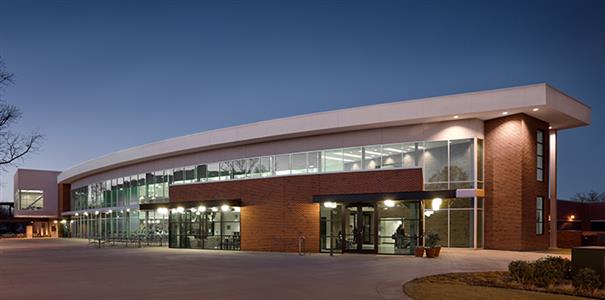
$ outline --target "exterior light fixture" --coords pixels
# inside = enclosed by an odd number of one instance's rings
[[[130,212],[130,211],[129,207],[127,210],[126,208],[126,212]]]
[[[508,115],[508,113],[509,112],[506,111],[502,112],[502,115]]]
[[[456,115],[452,118],[457,119],[459,118],[459,115]]]
[[[425,209],[424,215],[427,217],[429,217],[434,214],[434,211],[429,209],[427,209],[426,211]]]
[[[197,211],[195,214],[199,216],[200,214],[201,216],[201,212]]]
[[[337,207],[337,203],[335,202],[325,202],[323,203],[324,207],[329,208],[335,208]]]
[[[105,213],[110,214],[112,213],[112,210],[109,210]]]
[[[236,212],[240,212],[241,211],[241,207],[237,206],[235,207],[234,208],[235,213]]]
[[[531,110],[535,112],[539,111],[539,108],[534,108]]]
[[[185,212],[184,211],[184,208],[182,207],[177,207],[176,210],[176,212],[181,213]]]
[[[70,220],[70,224],[74,223],[74,220]]]
[[[191,213],[192,212],[196,212],[198,210],[195,208],[190,208]]]
[[[441,198],[434,198],[432,201],[432,207],[433,211],[437,211],[439,210],[441,205],[443,201]]]
[[[75,215],[77,218],[79,215],[79,213],[76,212]]]
[[[56,220],[54,220],[53,223],[56,224],[59,222]]]
[[[549,130],[552,129],[552,126],[549,126],[548,128]]]
[[[88,213],[86,212],[84,212],[84,216],[88,216]]]
[[[59,222],[62,224],[66,224],[68,222],[64,219],[63,219]]]
[[[218,210],[218,208],[216,207],[212,207],[211,210],[213,212],[217,212]]]
[[[224,213],[225,212],[229,211],[229,205],[224,204],[224,205],[221,206],[221,209]]]
[[[164,207],[160,207],[158,208],[157,208],[156,212],[160,214],[168,214],[168,209]]]
[[[384,200],[384,205],[387,207],[393,207],[395,206],[395,202],[393,200],[387,199],[389,200]]]
[[[568,217],[568,221],[570,221],[570,222],[575,220],[575,215],[571,215],[569,216]]]
[[[95,215],[98,215],[99,213],[99,211],[95,211]]]
[[[197,208],[198,212],[204,212],[206,211],[206,207],[204,206],[200,206]]]

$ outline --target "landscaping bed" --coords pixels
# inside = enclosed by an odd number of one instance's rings
[[[490,272],[454,273],[436,275],[415,279],[404,285],[404,291],[411,297],[418,299],[432,299],[434,293],[436,298],[439,293],[434,290],[443,290],[445,285],[449,286],[450,291],[444,290],[441,296],[456,297],[470,292],[469,296],[479,297],[481,292],[486,293],[485,297],[490,298],[494,297],[493,293],[499,294],[499,298],[515,298],[536,297],[536,295],[511,295],[511,290],[515,290],[534,293],[541,293],[539,298],[550,299],[555,295],[564,296],[565,299],[570,299],[574,296],[605,299],[605,289],[603,289],[599,275],[593,269],[581,268],[572,272],[571,263],[568,259],[560,257],[551,256],[531,262],[525,261],[512,261],[509,265],[508,271]]]

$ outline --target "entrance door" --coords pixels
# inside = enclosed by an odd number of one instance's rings
[[[346,207],[346,213],[343,217],[345,218],[343,225],[345,252],[361,252],[376,253],[376,238],[377,230],[375,222],[375,205],[359,204],[357,205],[351,205]]]

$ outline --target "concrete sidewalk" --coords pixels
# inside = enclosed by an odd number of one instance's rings
[[[0,300],[25,299],[247,299],[405,299],[401,286],[405,282],[417,277],[448,272],[505,270],[509,262],[516,259],[533,260],[546,255],[542,253],[460,249],[443,249],[440,257],[436,259],[417,258],[409,256],[383,256],[354,254],[338,255],[333,257],[323,254],[300,256],[296,254],[153,248],[100,248],[89,247],[86,241],[71,239],[13,240],[0,240]]]

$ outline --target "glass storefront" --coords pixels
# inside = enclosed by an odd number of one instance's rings
[[[378,216],[379,220],[378,233],[378,254],[413,254],[414,249],[418,244],[420,240],[420,201],[391,201],[388,206],[381,202],[378,203]]]
[[[156,211],[127,209],[118,211],[88,211],[72,215],[70,220],[64,224],[64,232],[70,237],[80,238],[103,239],[109,240],[114,239],[121,239],[142,240],[146,242],[166,243],[168,236],[168,214]]]
[[[410,200],[398,201],[390,200],[349,205],[341,203],[326,202],[320,206],[320,244],[322,252],[334,251],[339,252],[369,252],[381,254],[413,254],[416,246],[421,245],[423,241],[422,237],[429,233],[437,233],[440,238],[439,244],[444,247],[453,247],[474,248],[476,239],[476,247],[480,248],[483,244],[483,198],[478,198],[476,212],[474,198],[452,198],[440,200],[436,205],[434,199],[426,200]]]
[[[214,207],[207,209],[205,207],[191,208],[186,209],[184,208],[171,209],[169,217],[170,227],[170,248],[177,248],[215,249],[220,250],[240,250],[240,207],[235,207],[223,206],[221,207]]]
[[[432,200],[424,200],[424,233],[434,232],[439,234],[441,240],[440,244],[445,247],[452,247],[473,248],[475,236],[475,207],[474,198],[455,198],[451,199],[444,199],[442,205],[438,210],[434,210],[432,206]],[[483,244],[483,198],[477,198],[477,247],[481,248]]]
[[[404,201],[395,201],[371,203],[348,205],[334,203],[320,206],[320,239],[321,251],[328,252],[332,246],[332,251],[355,252],[366,252],[384,254],[412,254],[415,247],[420,242],[420,200],[408,200]]]

